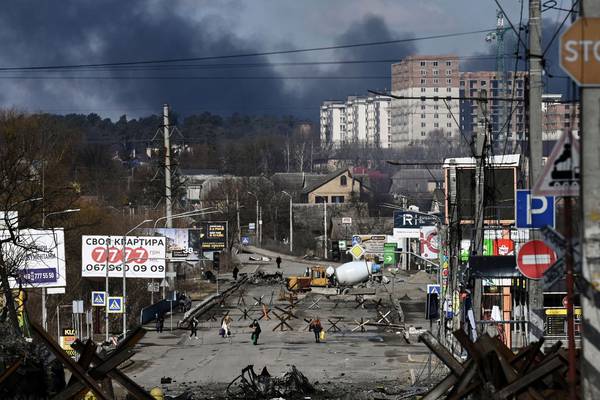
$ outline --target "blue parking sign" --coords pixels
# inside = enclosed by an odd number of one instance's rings
[[[516,195],[516,214],[515,219],[517,228],[540,229],[547,226],[555,227],[555,205],[554,196],[532,196],[530,190],[517,190]]]

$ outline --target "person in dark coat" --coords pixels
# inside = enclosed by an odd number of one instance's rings
[[[159,333],[162,333],[164,328],[164,323],[165,319],[163,314],[161,314],[158,321],[159,323]]]
[[[320,334],[322,330],[323,329],[320,321],[318,317],[314,318],[309,325],[309,331],[312,331],[314,334],[316,343],[320,343]]]
[[[198,320],[194,317],[190,323],[190,339],[193,335],[197,340],[197,332]]]
[[[253,343],[253,345],[257,345],[258,343],[259,336],[261,332],[261,329],[258,320],[254,319],[254,320],[250,326],[253,330],[251,335],[251,339]]]
[[[232,271],[233,278],[236,282],[237,281],[237,277],[238,277],[239,270],[237,266],[237,264]]]
[[[280,256],[279,255],[276,259],[277,268],[280,269],[281,264],[282,260]]]

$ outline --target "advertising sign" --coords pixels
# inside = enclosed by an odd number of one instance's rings
[[[73,349],[72,349],[71,345],[76,339],[75,333],[75,329],[67,328],[62,330],[62,336],[60,336],[60,346],[70,357],[75,358],[77,357],[77,352]]]
[[[433,226],[426,227],[422,227],[420,231],[420,252],[422,257],[426,259],[438,259],[439,255],[439,240],[438,231],[437,227]]]
[[[0,229],[2,230],[11,228],[12,229],[17,229],[18,227],[18,212],[16,211],[0,211]]]
[[[384,255],[384,244],[386,243],[387,237],[386,235],[380,235],[374,234],[372,235],[353,235],[353,243],[359,244],[371,258],[376,256],[382,259]]]
[[[203,230],[204,228],[203,236],[201,239],[201,246],[202,250],[207,251],[220,251],[226,248],[227,228],[227,224],[224,222],[208,222],[203,224]]]
[[[166,240],[166,258],[171,261],[184,261],[191,256],[195,255],[197,259],[200,250],[200,246],[202,234],[202,229],[172,228],[158,228],[156,229],[148,229],[142,230],[144,234],[164,237]]]
[[[61,227],[50,230],[23,229],[18,231],[18,246],[11,242],[2,244],[3,255],[6,262],[20,266],[18,279],[8,279],[12,289],[21,286],[25,288],[44,287],[66,287],[64,232]],[[5,238],[9,235],[9,231],[0,231],[0,238]]]
[[[394,228],[419,228],[423,226],[434,226],[440,221],[436,216],[420,213],[409,211],[394,211]]]
[[[82,236],[82,277],[105,277],[107,268],[110,277],[123,277],[123,261],[125,261],[126,278],[165,278],[166,248],[166,238],[157,236],[129,236],[125,238],[121,236],[108,236],[95,235],[91,236]],[[125,249],[125,260],[122,254]]]

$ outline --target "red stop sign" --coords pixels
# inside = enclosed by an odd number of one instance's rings
[[[530,279],[538,279],[542,278],[544,273],[550,266],[556,262],[557,257],[553,250],[541,240],[532,240],[524,244],[518,253],[517,264],[519,269],[524,276]]]

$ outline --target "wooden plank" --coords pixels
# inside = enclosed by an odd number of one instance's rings
[[[15,372],[16,372],[21,365],[22,361],[21,359],[18,359],[9,367],[4,370],[0,376],[0,388],[4,387],[2,386],[5,380],[9,378]]]
[[[423,342],[455,375],[462,375],[464,371],[464,367],[440,342],[429,332],[425,332],[419,336],[419,341]]]
[[[469,393],[473,390],[481,385],[481,381],[473,382],[473,381],[477,374],[477,366],[473,361],[465,370],[465,372],[459,377],[457,386],[456,384],[450,394],[449,393],[448,399],[457,400],[462,399]]]
[[[421,400],[438,400],[444,396],[450,388],[451,388],[457,383],[459,378],[454,374],[450,373],[441,381],[433,388],[423,396]]]
[[[525,388],[559,368],[563,367],[565,365],[559,357],[552,357],[551,359],[535,368],[529,373],[523,376],[505,387],[496,393],[493,398],[497,400],[505,399],[513,395],[517,392]]]
[[[77,342],[81,344],[82,348],[79,359],[77,362],[82,368],[87,371],[93,359],[93,355],[95,354],[97,346],[93,341],[88,339],[84,344],[78,339],[73,343]],[[70,386],[76,382],[78,382],[74,375],[72,375],[67,385]]]
[[[133,397],[137,399],[148,400],[154,400],[154,398],[140,386],[136,383],[130,379],[130,378],[117,368],[108,371],[107,376],[115,380],[129,392]],[[103,363],[104,359],[97,354],[96,354],[93,361],[95,365],[99,365]],[[76,348],[73,348],[77,351],[80,351]]]
[[[31,328],[47,346],[49,349],[69,371],[73,374],[101,400],[109,400],[96,381],[89,375],[73,360],[64,351],[46,332],[46,331],[39,326],[35,322],[30,321]]]

